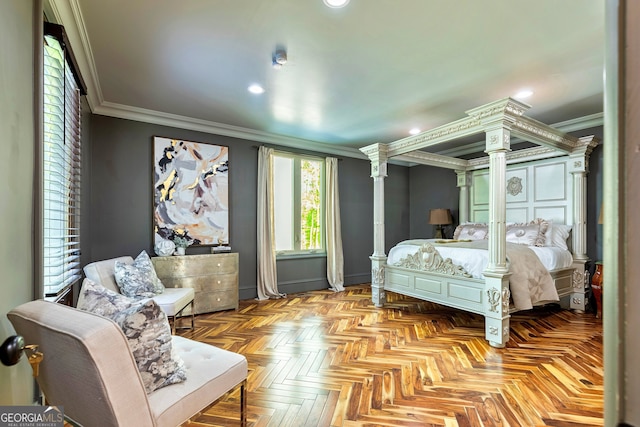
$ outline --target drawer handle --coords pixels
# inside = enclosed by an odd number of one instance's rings
[[[222,281],[218,280],[217,283],[220,284],[221,282]]]
[[[217,301],[218,302],[220,302],[220,298],[218,296]]]
[[[222,264],[218,263],[217,266],[220,267],[221,265]]]

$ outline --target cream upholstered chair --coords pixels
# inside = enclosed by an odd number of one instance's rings
[[[191,305],[191,327],[193,330],[194,324],[194,303],[195,293],[193,288],[165,288],[163,293],[153,297],[156,302],[162,309],[170,320],[172,327],[172,333],[175,334],[177,318],[181,316],[183,311],[187,306]],[[114,271],[115,262],[120,261],[129,264],[133,263],[133,258],[129,256],[121,257],[98,261],[87,264],[83,269],[86,277],[96,283],[100,284],[106,288],[120,294],[120,290],[115,280]],[[82,291],[79,297],[82,298]]]
[[[126,337],[118,325],[111,320],[94,314],[51,302],[37,300],[20,305],[7,314],[17,333],[23,336],[26,344],[38,344],[38,349],[44,356],[39,368],[38,382],[49,405],[63,406],[65,415],[75,422],[85,426],[156,426],[175,427],[188,420],[230,390],[240,385],[240,419],[242,426],[246,425],[246,402],[245,387],[248,368],[246,358],[242,355],[178,336],[172,336],[172,344],[176,353],[185,363],[187,381],[166,386],[147,394]]]

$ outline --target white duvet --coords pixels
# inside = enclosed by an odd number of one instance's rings
[[[510,287],[514,305],[516,309],[521,310],[531,309],[533,306],[558,300],[558,294],[548,270],[570,267],[573,261],[570,252],[556,247],[536,247],[507,243],[506,251],[508,265],[512,275],[510,279]],[[483,272],[488,262],[487,240],[481,240],[464,243],[453,243],[439,244],[433,239],[416,239],[402,242],[391,249],[387,258],[387,265],[397,265],[402,259],[415,252],[426,242],[433,244],[443,258],[450,258],[454,264],[461,265],[473,278],[484,279]]]

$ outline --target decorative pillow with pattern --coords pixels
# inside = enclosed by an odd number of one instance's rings
[[[507,225],[506,230],[506,241],[508,242],[530,246],[545,246],[545,234],[548,228],[548,224],[547,221],[541,219],[537,219],[529,223],[516,223]]]
[[[114,320],[120,327],[126,337],[140,373],[147,393],[168,385],[184,381],[186,377],[186,371],[183,360],[173,352],[171,330],[166,315],[154,300],[138,301],[116,293],[85,278],[82,289],[84,296],[77,308],[97,314]]]
[[[142,302],[138,302],[127,309],[114,314],[112,318],[121,328],[127,339],[143,381],[147,394],[167,385],[178,383],[186,380],[186,371],[183,360],[173,353],[171,330],[166,315],[153,299]]]
[[[464,223],[457,226],[454,232],[453,239],[456,240],[480,240],[487,239],[488,231],[488,225],[485,223]]]
[[[116,261],[114,265],[114,274],[116,282],[122,294],[132,298],[152,297],[164,291],[164,286],[157,276],[154,267],[150,258],[146,251],[142,251],[131,265],[121,261]]]
[[[79,298],[77,308],[86,311],[105,317],[110,318],[116,313],[128,309],[131,305],[135,303],[135,300],[110,290],[101,285],[96,283],[89,279],[85,278],[81,290],[82,298]]]

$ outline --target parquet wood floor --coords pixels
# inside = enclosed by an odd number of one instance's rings
[[[480,316],[390,293],[385,307],[377,308],[371,303],[370,285],[348,286],[345,292],[317,291],[289,295],[284,299],[263,301],[241,300],[239,310],[197,315],[195,330],[179,334],[245,355],[249,365],[247,393],[249,426],[440,426],[481,427],[530,426],[603,426],[603,383],[602,322],[591,313],[579,314],[553,306],[511,315],[511,340],[503,350],[490,347],[484,338],[484,319]],[[239,390],[234,390],[191,421],[193,427],[239,425]]]

